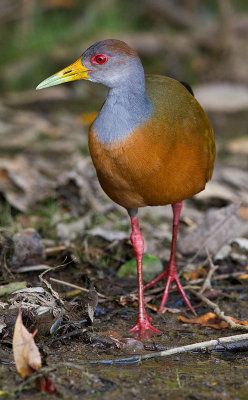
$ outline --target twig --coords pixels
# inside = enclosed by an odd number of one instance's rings
[[[75,369],[81,371],[82,375],[86,376],[88,379],[95,383],[101,384],[102,385],[103,383],[101,379],[97,376],[93,374],[88,372],[87,367],[87,365],[83,365],[67,362],[60,362],[60,363],[56,365],[59,367],[66,367],[71,369]]]
[[[4,246],[4,249],[2,251],[2,255],[0,261],[0,265],[2,264],[4,272],[6,271],[7,272],[7,276],[9,275],[13,280],[14,276],[10,269],[8,267],[6,257],[6,250]],[[5,273],[2,274],[5,275]]]
[[[43,277],[47,272],[52,271],[61,267],[61,265],[60,265],[53,268],[48,269],[42,272],[39,276],[40,281],[45,285],[52,295],[58,302],[62,307],[66,309],[64,301],[60,298],[59,294],[54,290],[49,282],[44,278]]]
[[[49,346],[55,342],[65,339],[67,339],[73,336],[75,336],[85,332],[87,330],[84,328],[80,328],[70,332],[66,333],[50,340],[46,342],[45,343],[46,346]]]
[[[240,277],[238,276],[242,275],[248,271],[244,272],[245,271],[241,272],[241,271],[239,272],[235,272],[228,274],[222,274],[215,276],[212,280],[214,281],[228,279],[234,277]],[[197,284],[203,282],[204,280],[203,278],[199,278],[199,279],[188,281],[187,284]],[[183,287],[184,289],[186,288],[184,287]]]
[[[214,265],[208,249],[207,247],[206,250],[206,251],[210,267],[209,271],[206,277],[204,282],[203,283],[202,287],[199,292],[199,294],[205,293],[204,292],[208,289],[212,289],[211,282],[212,277],[214,273],[218,268],[219,267]]]
[[[84,292],[87,292],[87,294],[90,290],[79,286],[65,281],[56,279],[54,278],[50,278],[51,281],[68,286],[73,288],[78,289]],[[105,299],[108,298],[104,295],[98,292],[97,291],[98,296],[103,298]]]
[[[59,252],[66,250],[68,248],[65,246],[56,246],[54,247],[49,247],[45,249],[45,252],[47,256],[50,256],[58,253]]]
[[[248,326],[242,325],[236,323],[229,317],[225,315],[223,311],[220,310],[219,306],[215,303],[211,301],[203,295],[191,289],[190,288],[191,293],[192,293],[210,307],[212,308],[214,312],[219,318],[220,319],[226,322],[231,329],[237,330],[241,330],[248,331]]]
[[[235,272],[228,274],[222,274],[212,277],[211,278],[212,281],[224,280],[226,279],[238,277],[248,272],[246,271],[241,271],[239,272]],[[182,285],[184,290],[188,289],[190,290],[194,288],[195,289],[201,289],[201,287],[196,285],[201,283],[204,282],[207,278],[201,278],[197,279],[188,281],[186,285]],[[159,294],[160,292],[164,291],[164,287],[162,285],[161,287],[157,287],[152,289],[147,290],[147,296],[155,294]],[[170,287],[170,292],[178,291],[178,290],[174,284]],[[125,297],[132,296],[130,295],[136,294],[136,296],[139,292],[135,291],[123,296]]]
[[[216,346],[223,344],[235,343],[239,341],[248,340],[248,334],[243,334],[239,335],[218,338],[208,341],[191,344],[190,345],[182,346],[149,354],[125,358],[112,360],[104,360],[90,361],[87,363],[94,364],[115,364],[130,363],[134,363],[142,361],[148,359],[159,357],[166,357],[178,354],[186,353],[196,351],[204,352],[205,353],[211,350],[215,349]]]
[[[19,273],[29,272],[34,271],[47,270],[51,270],[51,267],[48,265],[42,264],[38,264],[40,265],[23,266],[18,268],[17,271]]]

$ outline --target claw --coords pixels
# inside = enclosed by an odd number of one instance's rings
[[[174,280],[176,284],[178,289],[185,303],[193,314],[196,315],[195,311],[186,295],[186,294],[181,284],[180,283],[176,272],[171,273],[166,270],[167,274],[168,275],[165,289],[163,295],[162,299],[158,312],[162,313],[164,307],[168,298],[169,290],[170,286]]]
[[[150,338],[155,334],[162,334],[162,331],[159,330],[152,326],[149,321],[152,319],[148,317],[146,319],[142,321],[138,318],[138,320],[136,324],[133,328],[130,329],[131,332],[135,332],[135,338],[140,338],[138,339],[146,338]]]

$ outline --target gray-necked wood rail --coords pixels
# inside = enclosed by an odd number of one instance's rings
[[[179,281],[175,263],[176,243],[180,214],[183,200],[189,198],[204,189],[207,181],[211,178],[215,154],[214,134],[206,114],[186,86],[169,77],[154,75],[145,76],[142,64],[136,52],[125,43],[118,40],[110,39],[96,43],[87,49],[77,61],[42,82],[36,89],[44,88],[74,80],[83,79],[104,84],[109,88],[107,97],[99,113],[89,129],[89,148],[99,181],[104,191],[113,201],[126,208],[131,220],[132,229],[131,240],[137,262],[139,306],[137,324],[130,330],[137,332],[139,336],[146,336],[149,332],[161,333],[151,325],[151,318],[147,315],[144,304],[142,263],[144,244],[137,217],[139,207],[171,204],[173,211],[173,229],[170,259],[164,272],[144,287],[149,288],[162,279],[167,279],[159,311],[162,311],[167,300],[170,285],[174,281],[185,302],[191,311],[194,311]]]

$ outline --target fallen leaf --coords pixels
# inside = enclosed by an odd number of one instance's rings
[[[51,190],[54,186],[54,183],[35,168],[31,161],[26,158],[22,155],[10,158],[1,158],[0,163],[0,192],[5,195],[6,198],[10,204],[19,210],[26,211],[31,206],[49,196]]]
[[[226,295],[221,291],[223,290],[218,290],[210,289],[205,291],[201,294],[204,294],[205,297],[210,300],[214,300],[219,297],[221,296],[223,297]]]
[[[120,298],[120,303],[123,307],[124,306],[131,304],[135,302],[138,302],[138,294],[136,293],[132,293],[127,295],[122,295]],[[146,304],[152,300],[153,298],[154,300],[154,296],[144,296],[144,303]]]
[[[245,274],[241,275],[237,278],[243,280],[247,280],[248,278],[248,274]]]
[[[123,306],[127,306],[125,305],[132,303],[136,301],[138,301],[138,295],[134,293],[133,293],[126,295],[122,295],[119,300],[121,305]]]
[[[195,229],[189,232],[178,244],[179,251],[185,254],[196,254],[200,256],[205,256],[206,252],[205,248],[207,247],[210,253],[215,255],[221,248],[223,246],[235,238],[242,236],[248,232],[248,227],[247,220],[243,219],[240,213],[243,206],[239,204],[232,204],[225,207],[214,209],[210,209],[205,215],[203,222]],[[242,210],[242,215],[244,215],[244,210]]]
[[[0,335],[5,327],[6,328],[7,325],[6,324],[4,320],[4,316],[2,315],[0,315]]]
[[[240,217],[244,220],[248,220],[248,206],[244,205],[242,205],[239,212]]]
[[[202,277],[206,276],[206,270],[202,267],[196,270],[194,270],[188,271],[183,273],[183,277],[184,277],[186,281],[192,280],[193,281]]]
[[[143,271],[144,281],[150,281],[162,272],[164,268],[162,263],[160,259],[159,258],[149,254],[144,253],[143,258]],[[133,258],[127,262],[120,267],[116,275],[120,278],[132,276],[137,276],[137,265],[136,258]]]
[[[246,137],[240,137],[228,141],[226,145],[227,150],[232,153],[237,154],[248,154],[248,138]]]
[[[180,311],[180,309],[172,308],[168,307],[164,307],[161,313],[163,314],[167,312],[174,313],[179,313]],[[146,307],[156,312],[158,312],[159,308],[159,307],[154,305],[146,304]]]
[[[224,329],[229,327],[227,323],[226,322],[219,319],[215,313],[209,312],[197,318],[190,319],[186,318],[185,317],[180,315],[177,319],[181,322],[191,324],[199,324],[204,327],[209,327],[215,329]],[[230,316],[228,317],[234,322],[241,325],[248,326],[248,321],[240,321]]]
[[[239,196],[237,192],[236,191],[234,192],[232,188],[227,184],[223,182],[218,182],[214,180],[208,183],[205,190],[199,193],[195,196],[196,200],[201,202],[202,203],[208,204],[212,202],[213,200],[217,200],[222,203],[224,204],[232,202],[236,202],[239,200]]]
[[[231,112],[236,112],[242,110],[246,110],[248,106],[248,89],[245,85],[229,82],[221,82],[217,81],[212,83],[202,84],[194,88],[194,92],[197,99],[207,111],[216,111],[220,112],[222,111],[226,113]]]
[[[128,232],[118,230],[114,229],[106,229],[102,227],[98,226],[87,231],[88,234],[95,236],[99,236],[111,242],[111,241],[118,240],[128,239],[130,235]]]
[[[8,284],[0,286],[0,296],[3,296],[7,294],[10,294],[18,290],[22,289],[26,287],[27,283],[28,282],[24,281],[22,282],[12,282]]]
[[[38,349],[34,341],[34,337],[35,333],[33,334],[29,333],[23,324],[22,319],[21,311],[19,308],[18,316],[16,320],[13,339],[13,351],[16,368],[19,374],[23,377],[30,375],[35,371],[39,370],[41,367],[41,357]]]
[[[38,232],[31,228],[29,228],[17,233],[13,236],[14,250],[13,258],[12,259],[12,263],[16,266],[26,265],[24,266],[42,264],[46,261],[45,245],[42,242],[41,237]]]
[[[118,348],[122,350],[128,351],[132,351],[134,353],[144,350],[144,346],[142,342],[139,340],[132,338],[117,338],[113,336],[110,333],[110,338],[114,341],[117,347]]]
[[[98,294],[92,282],[89,282],[89,290],[88,294],[83,297],[82,306],[83,309],[92,324],[94,320],[94,316],[95,310],[97,306],[98,302]]]
[[[231,246],[242,251],[243,253],[247,253],[248,255],[248,239],[246,238],[238,238],[234,239],[231,243]]]

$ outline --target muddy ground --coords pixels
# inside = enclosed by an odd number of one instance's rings
[[[91,111],[83,98],[78,100],[75,95],[69,109],[66,101],[71,89],[61,88],[51,91],[48,97],[54,95],[56,99],[47,101],[46,94],[29,100],[29,95],[7,96],[1,107],[3,120],[0,173],[1,195],[1,241],[2,285],[25,281],[24,287],[33,288],[29,294],[8,293],[1,297],[1,316],[3,325],[0,352],[0,392],[3,397],[21,399],[39,399],[48,396],[36,390],[32,380],[23,381],[16,371],[11,347],[13,330],[18,304],[22,304],[24,325],[32,332],[37,328],[38,333],[35,339],[42,356],[43,367],[50,369],[47,373],[57,390],[52,398],[93,399],[225,399],[248,399],[248,375],[246,346],[234,351],[222,349],[214,352],[185,354],[151,360],[110,365],[90,364],[96,360],[117,359],[161,350],[239,333],[228,328],[219,330],[178,322],[178,314],[192,318],[177,292],[172,288],[167,305],[168,309],[162,316],[152,310],[159,305],[164,283],[157,285],[161,289],[147,291],[148,309],[154,325],[163,331],[163,335],[131,341],[129,329],[135,324],[137,313],[137,296],[120,298],[136,291],[136,280],[133,270],[121,278],[118,272],[121,266],[134,257],[129,239],[130,225],[125,212],[108,200],[99,187],[87,150],[87,125],[91,116],[80,111]],[[210,268],[209,260],[219,267],[212,277],[212,287],[205,292],[206,296],[214,300],[225,313],[240,320],[247,320],[247,279],[248,251],[245,243],[241,247],[235,239],[247,239],[247,212],[248,186],[244,178],[247,174],[247,110],[229,114],[213,112],[209,114],[215,130],[218,152],[214,178],[205,194],[193,200],[186,200],[182,215],[177,257],[182,283],[199,291]],[[146,242],[146,251],[165,262],[169,255],[172,216],[170,207],[145,208],[141,213],[141,226]],[[100,297],[92,324],[88,314],[89,296],[79,290],[51,280],[52,278],[88,289],[88,278],[99,293],[106,297]],[[212,310],[188,291],[189,296],[199,316]],[[45,318],[37,316],[34,305],[43,305],[46,296],[47,313]],[[20,250],[17,233],[23,238],[31,227],[30,242]],[[54,268],[42,276],[59,295],[59,301],[39,275],[48,267]],[[48,330],[59,316],[61,320],[56,332],[51,335]],[[35,288],[42,286],[45,291],[39,298],[35,297]],[[209,215],[214,211],[214,223]],[[148,262],[148,270],[154,266]]]

